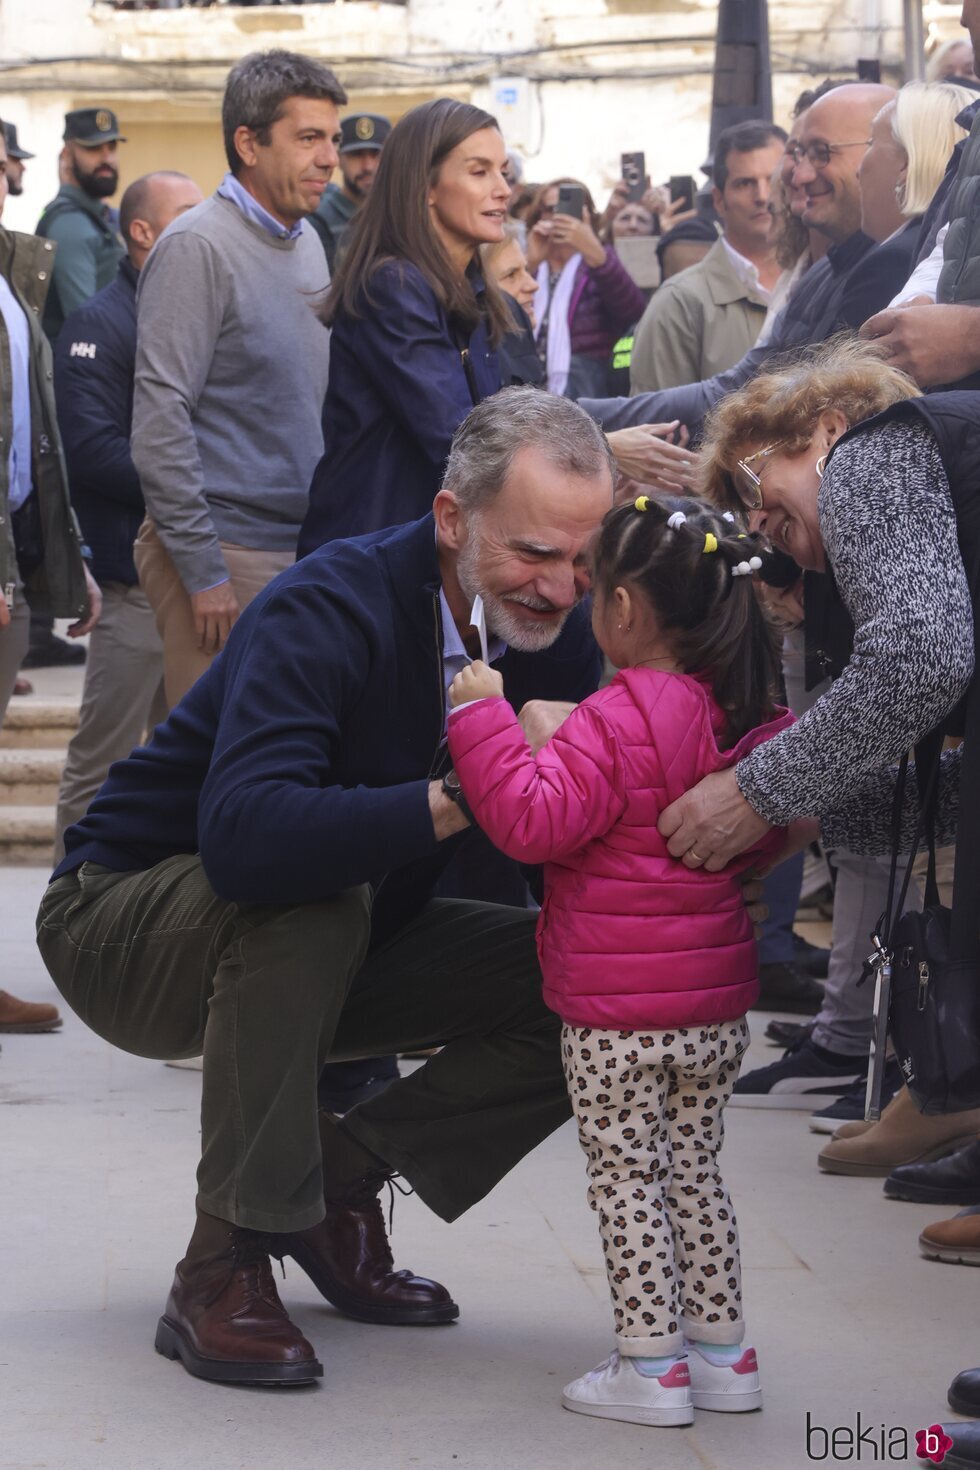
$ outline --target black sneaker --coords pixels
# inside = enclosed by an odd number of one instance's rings
[[[811,1036],[815,1022],[802,1023],[773,1019],[766,1026],[764,1036],[768,1044],[778,1046],[785,1051]]]
[[[780,1060],[743,1075],[736,1083],[730,1104],[748,1107],[811,1110],[814,1105],[823,1106],[834,1102],[867,1072],[868,1057],[852,1057],[832,1052],[816,1045],[811,1039],[806,1039],[786,1052]]]
[[[816,1015],[821,1008],[823,999],[823,987],[794,963],[765,964],[760,966],[760,996],[753,1009],[757,1009],[798,1014]]]
[[[822,1134],[833,1134],[844,1122],[865,1121],[866,1077],[862,1077],[834,1103],[814,1113],[809,1120],[810,1131]],[[897,1063],[893,1058],[886,1062],[882,1094],[882,1107],[886,1106],[903,1085],[903,1079]]]
[[[814,945],[794,931],[793,936],[793,957],[794,963],[812,977],[819,979],[827,979],[831,950]]]

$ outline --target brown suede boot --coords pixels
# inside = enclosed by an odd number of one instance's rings
[[[157,1329],[155,1349],[168,1358],[179,1359],[190,1374],[215,1382],[273,1386],[308,1383],[324,1374],[313,1348],[291,1322],[279,1298],[269,1262],[270,1237],[244,1229],[198,1210],[197,1222],[184,1258],[178,1263],[171,1292]]]
[[[876,1124],[865,1120],[855,1120],[841,1124],[834,1132],[832,1138],[837,1140],[860,1137],[868,1132]]]
[[[835,1138],[819,1153],[818,1162],[821,1171],[839,1174],[886,1177],[898,1166],[938,1159],[958,1150],[975,1138],[980,1127],[980,1110],[937,1116],[921,1114],[904,1086],[887,1106],[877,1123],[857,1136]]]
[[[318,1225],[301,1232],[277,1237],[277,1253],[290,1256],[306,1273],[324,1297],[342,1313],[364,1322],[394,1325],[432,1325],[456,1320],[460,1310],[445,1287],[431,1280],[394,1268],[379,1193],[395,1172],[368,1151],[330,1114],[320,1112],[325,1184],[325,1217]]]
[[[949,1263],[980,1266],[980,1206],[971,1206],[961,1211],[953,1218],[937,1222],[925,1228],[919,1236],[920,1253],[927,1258]]]
[[[53,1031],[61,1027],[62,1019],[57,1008],[53,1004],[26,1002],[0,989],[0,1033],[8,1034],[19,1033],[40,1033]]]

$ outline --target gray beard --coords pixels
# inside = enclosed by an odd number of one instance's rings
[[[542,652],[552,646],[562,632],[569,612],[556,612],[552,623],[528,623],[511,610],[511,603],[525,599],[503,600],[485,590],[481,584],[478,569],[479,552],[478,539],[471,527],[464,547],[458,556],[456,570],[461,589],[471,605],[477,594],[482,597],[488,633],[494,635],[516,651],[524,653]],[[526,605],[538,606],[534,600],[528,600]]]

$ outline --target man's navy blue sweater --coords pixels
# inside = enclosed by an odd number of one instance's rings
[[[445,707],[438,564],[432,515],[403,527],[325,546],[279,576],[250,604],[233,629],[225,650],[157,730],[149,744],[115,765],[85,817],[65,834],[66,855],[55,877],[90,861],[120,871],[147,869],[174,855],[200,853],[208,880],[220,898],[241,903],[292,905],[315,902],[367,881],[377,888],[373,928],[375,943],[408,919],[425,903],[455,844],[435,841],[428,801],[428,783],[440,764]],[[578,609],[551,650],[531,656],[508,650],[497,664],[515,708],[532,698],[579,701],[595,689],[599,675],[598,651],[584,609]]]
[[[54,381],[58,419],[64,447],[72,502],[91,553],[93,574],[98,582],[113,581],[133,586],[137,581],[132,550],[145,510],[140,483],[130,451],[137,330],[136,307],[137,270],[128,259],[122,260],[115,280],[67,317],[54,348]]]

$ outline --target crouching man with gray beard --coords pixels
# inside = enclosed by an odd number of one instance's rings
[[[446,758],[446,691],[457,671],[481,652],[481,629],[470,625],[474,597],[482,596],[490,655],[516,708],[528,700],[579,701],[596,687],[600,664],[583,608],[588,540],[613,499],[613,466],[603,433],[574,403],[518,387],[481,403],[458,429],[433,514],[406,526],[322,548],[276,578],[241,615],[222,654],[156,731],[150,744],[115,766],[85,817],[65,834],[66,855],[41,902],[37,943],[66,1002],[104,1039],[136,1054],[168,1060],[203,1054],[202,1148],[194,1228],[156,1332],[156,1349],[213,1382],[302,1383],[323,1375],[314,1349],[288,1318],[273,1281],[269,1255],[296,1262],[337,1309],[364,1322],[429,1324],[454,1320],[459,1310],[444,1286],[393,1268],[378,1193],[397,1174],[443,1219],[453,1221],[570,1115],[559,1055],[559,1019],[543,1007],[533,912],[431,895],[467,819]],[[316,1112],[317,1076],[328,1061],[441,1046],[418,1071],[337,1119]]]

